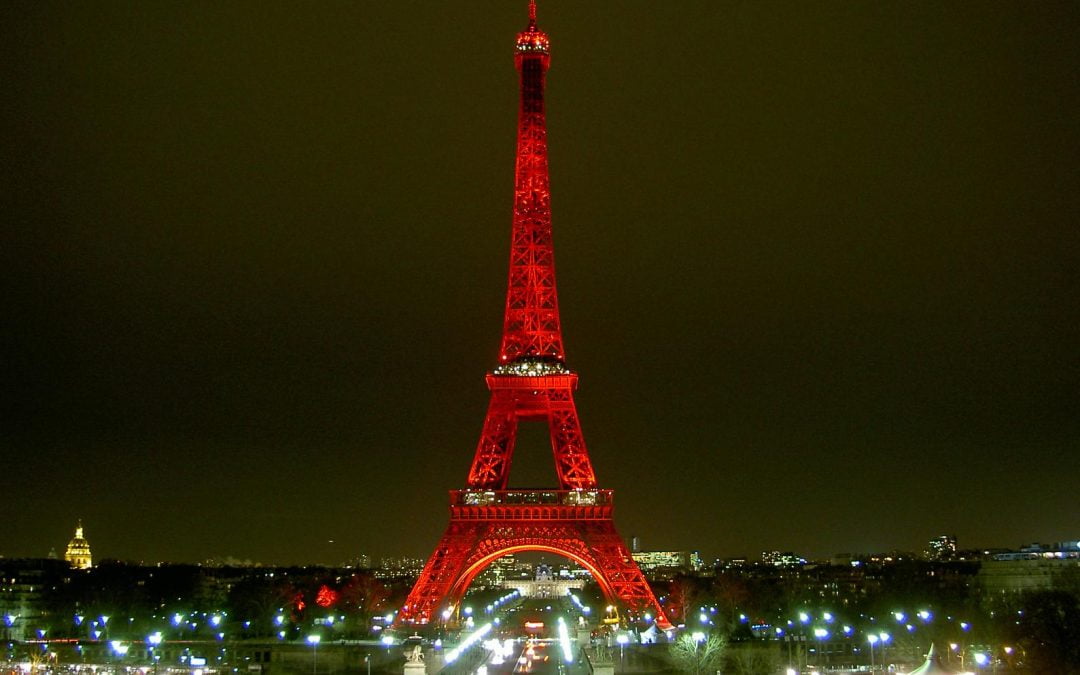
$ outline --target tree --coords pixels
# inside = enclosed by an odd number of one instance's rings
[[[714,673],[722,666],[727,648],[727,640],[719,635],[704,636],[697,634],[701,639],[695,639],[694,634],[684,633],[671,646],[668,653],[669,659],[674,667],[680,672],[696,674]]]
[[[1026,653],[1028,665],[1036,672],[1080,673],[1080,599],[1071,594],[1060,591],[1049,590],[1032,592],[1024,595],[1024,607],[1015,626],[1015,636]]]
[[[353,632],[359,636],[367,633],[373,616],[383,610],[390,594],[387,588],[368,571],[355,573],[340,589],[342,608],[348,612],[353,622]]]
[[[703,583],[699,578],[688,575],[680,575],[671,580],[667,597],[668,601],[667,606],[671,614],[671,618],[678,620],[690,627],[693,618],[693,611],[704,595],[702,587]]]
[[[779,671],[781,666],[781,659],[775,648],[769,645],[749,644],[730,648],[726,661],[726,672],[736,675],[770,675]]]

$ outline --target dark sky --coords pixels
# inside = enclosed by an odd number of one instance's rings
[[[695,548],[710,556],[918,549],[932,536],[955,532],[962,546],[1007,546],[1080,537],[1080,271],[1080,5],[1074,2],[775,2],[542,0],[539,21],[553,39],[548,118],[559,286],[569,364],[582,375],[577,404],[599,481],[617,492],[616,526],[651,549]],[[447,523],[446,490],[463,487],[489,397],[482,376],[496,361],[505,291],[517,103],[512,41],[525,24],[525,0],[357,2],[9,2],[0,7],[0,446],[3,454],[0,555],[35,557],[63,547],[80,517],[97,557],[182,561],[228,556],[272,563],[337,562],[358,553],[427,556]],[[555,483],[542,428],[526,428],[512,478],[519,486]]]

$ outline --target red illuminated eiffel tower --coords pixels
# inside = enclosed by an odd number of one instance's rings
[[[481,436],[468,477],[468,489],[450,491],[450,525],[424,567],[396,622],[421,624],[456,608],[473,578],[499,556],[522,551],[541,551],[562,555],[579,563],[591,573],[611,603],[619,603],[632,614],[652,613],[663,628],[670,625],[648,584],[613,524],[613,490],[599,490],[579,424],[573,396],[578,376],[566,367],[556,292],[551,223],[544,100],[544,81],[549,62],[549,37],[536,27],[535,0],[529,3],[529,27],[517,36],[515,60],[521,87],[509,280],[499,365],[485,377],[491,397]],[[559,484],[558,489],[511,489],[507,486],[518,423],[523,420],[547,422]]]

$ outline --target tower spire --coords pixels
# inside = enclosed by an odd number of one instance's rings
[[[553,248],[551,232],[550,187],[548,168],[544,98],[545,74],[549,66],[550,41],[547,35],[536,27],[536,0],[530,0],[528,30],[517,34],[515,64],[520,74],[520,94],[510,266],[499,367],[495,371],[524,364],[563,364],[565,359],[556,291]]]

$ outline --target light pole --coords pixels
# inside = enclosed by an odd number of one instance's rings
[[[884,671],[886,668],[886,646],[891,637],[888,633],[884,632],[879,632],[878,637],[882,646],[881,649],[881,656],[882,670]]]
[[[149,646],[150,655],[154,666],[154,672],[157,672],[158,655],[156,653],[156,648],[161,644],[163,636],[161,632],[158,631],[147,636],[147,640],[146,641]]]
[[[871,674],[875,670],[874,663],[874,654],[873,650],[874,646],[878,641],[879,639],[877,635],[871,634],[867,638],[868,642],[870,645],[870,670]]]
[[[620,663],[624,665],[624,649],[629,640],[628,636],[624,633],[620,633],[616,638],[616,642],[620,645]]]
[[[307,638],[307,642],[313,646],[313,675],[317,673],[317,651],[318,645],[321,639],[321,636],[317,634],[313,635],[309,635]]]
[[[819,666],[824,667],[827,659],[823,659],[823,642],[829,638],[829,632],[826,628],[814,628],[814,636],[818,639],[817,653]]]

